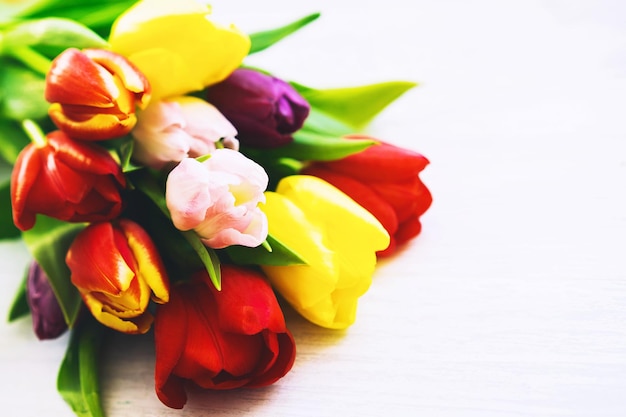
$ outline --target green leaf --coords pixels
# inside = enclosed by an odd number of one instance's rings
[[[84,25],[76,21],[64,18],[56,17],[46,17],[37,19],[22,21],[5,31],[3,41],[3,47],[10,49],[16,47],[43,45],[59,46],[64,48],[73,47],[81,49],[86,48],[103,48],[109,44],[103,38]]]
[[[168,254],[162,258],[168,272],[171,281],[185,278],[189,274],[201,269],[204,265],[194,250],[179,230],[175,228],[170,219],[143,193],[138,190],[126,195],[127,208],[122,215],[140,224],[148,233],[157,247],[159,253]]]
[[[293,33],[317,19],[320,15],[320,13],[313,13],[289,24],[278,28],[254,33],[250,35],[251,43],[251,48],[249,54],[252,54],[263,50],[267,48]]]
[[[171,223],[171,216],[166,203],[164,195],[165,191],[154,176],[146,169],[142,169],[131,172],[130,178],[132,183],[137,190],[141,192],[153,202],[167,218]],[[206,269],[209,276],[216,289],[221,290],[221,281],[220,262],[214,250],[206,247],[194,230],[179,232],[189,244],[200,260]]]
[[[105,2],[95,2],[92,0],[40,0],[29,7],[18,13],[18,17],[27,18],[62,17],[82,23],[106,39],[108,36],[111,25],[118,16],[137,2],[137,0],[108,0]]]
[[[81,417],[104,417],[100,400],[99,389],[99,370],[98,365],[99,353],[104,337],[104,328],[94,320],[90,318],[73,330],[68,347],[57,376],[57,389],[63,398],[77,415]]]
[[[27,299],[27,280],[28,274],[26,273],[23,277],[9,310],[8,319],[9,322],[12,322],[16,320],[29,314],[30,310]]]
[[[218,291],[221,291],[221,278],[220,261],[215,251],[212,249],[205,246],[195,231],[189,230],[190,231],[181,232],[187,240],[202,261],[213,284]]]
[[[19,123],[15,121],[0,118],[0,155],[7,163],[14,164],[21,150],[31,142],[25,132],[21,128]]]
[[[0,186],[0,240],[7,239],[12,239],[19,238],[21,234],[20,230],[14,225],[12,215],[12,209],[10,193],[10,181],[5,179]]]
[[[298,265],[306,264],[302,257],[269,234],[266,241],[271,249],[269,252],[263,245],[253,248],[241,246],[231,246],[224,249],[230,260],[237,264],[248,265],[270,265],[275,266]]]
[[[47,116],[50,104],[44,99],[45,81],[44,76],[30,69],[5,60],[0,73],[0,91],[2,91],[0,98],[0,115],[10,119],[18,120],[29,119],[39,119]],[[5,136],[4,128],[0,135]],[[8,122],[2,121],[3,124]]]
[[[355,87],[328,89],[316,89],[292,82],[292,86],[307,100],[312,107],[356,129],[362,129],[381,111],[404,93],[418,84],[406,81],[390,81],[381,83]]]
[[[33,228],[23,233],[23,238],[30,252],[49,277],[50,282],[62,310],[65,319],[69,327],[73,326],[79,313],[82,301],[78,291],[70,279],[71,273],[65,262],[65,256],[76,235],[86,226],[81,223],[67,223],[44,216],[39,215]]]
[[[354,129],[351,127],[324,113],[319,108],[312,107],[301,130],[340,137],[349,134],[354,133]]]
[[[287,145],[277,148],[265,150],[261,153],[254,150],[243,149],[243,153],[249,153],[254,160],[257,156],[263,160],[285,158],[290,158],[303,161],[324,161],[340,159],[363,150],[378,142],[368,139],[348,139],[311,132],[305,130],[301,130],[295,133],[293,142]]]

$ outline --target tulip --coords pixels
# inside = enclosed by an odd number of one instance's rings
[[[253,270],[222,264],[223,287],[218,292],[211,283],[205,271],[193,275],[192,280],[173,287],[169,303],[158,307],[155,323],[155,344],[156,348],[155,385],[158,398],[166,405],[172,408],[183,408],[187,398],[185,388],[187,381],[205,389],[223,390],[244,387],[252,388],[270,385],[285,375],[292,367],[295,357],[295,342],[285,323],[282,311],[270,286],[261,274]]]
[[[200,90],[207,86],[221,81],[240,65],[250,49],[250,38],[233,25],[223,26],[209,19],[211,11],[208,7],[194,0],[163,1],[159,0],[141,0],[121,15],[113,24],[109,40],[113,50],[129,58],[150,80],[155,97],[163,98],[181,95]]]
[[[53,104],[49,107],[49,115],[58,128],[64,131],[71,137],[86,140],[102,140],[115,138],[127,134],[136,124],[135,106],[145,107],[150,99],[150,84],[140,71],[124,57],[107,50],[95,49],[87,49],[80,51],[71,47],[56,57],[46,78],[45,99]]]
[[[266,203],[261,207],[268,217],[270,234],[303,258],[305,265],[274,266],[262,266],[263,270],[279,293],[304,317],[319,326],[336,329],[345,329],[355,321],[358,298],[369,288],[376,263],[376,251],[386,248],[389,243],[389,236],[380,223],[367,211],[335,187],[316,177],[297,175],[283,178],[279,183],[275,192],[266,192]]]
[[[310,106],[306,101],[296,90],[283,80],[249,69],[237,69],[226,80],[207,89],[206,99],[216,106],[233,124],[238,132],[238,138],[243,145],[259,148],[273,148],[285,145],[293,141],[292,134],[301,128],[310,111]]]
[[[221,139],[227,142],[234,142],[237,131],[232,125],[216,108],[202,99],[190,96],[182,96],[176,98],[154,101],[144,110],[138,114],[138,122],[132,133],[134,139],[133,158],[140,163],[156,169],[160,169],[169,162],[178,162],[187,157],[197,157],[205,155],[216,149],[215,143]]]
[[[169,282],[164,265],[153,242],[145,230],[135,223],[125,218],[114,222],[93,223],[80,232],[71,245],[66,257],[66,262],[71,272],[71,281],[78,289],[84,302],[95,318],[103,324],[121,332],[134,334],[147,332],[153,320],[152,316],[146,309],[151,297],[157,303],[166,303],[169,298]]]
[[[62,131],[55,131],[48,134],[43,143],[27,145],[19,154],[12,172],[11,187],[12,212],[15,225],[23,231],[33,228],[37,214],[44,214],[63,221],[78,222],[105,221],[114,218],[121,212],[122,206],[121,190],[126,183],[120,166],[104,148],[92,143],[73,141]]]
[[[29,267],[27,279],[27,301],[30,308],[33,324],[33,328],[36,335],[40,340],[53,339],[58,337],[66,331],[68,327],[61,308],[47,276],[38,263],[33,261]]]
[[[398,246],[417,236],[421,230],[420,216],[426,212],[432,202],[432,197],[430,192],[417,175],[429,164],[428,159],[419,153],[382,142],[363,151],[335,161],[313,162],[300,173],[321,178],[337,187],[373,214],[385,228],[391,237],[391,242],[388,248],[380,252],[378,256],[388,256],[395,252]],[[349,138],[364,139],[373,139],[365,136],[353,135]]]
[[[185,159],[169,173],[166,184],[165,198],[174,226],[183,231],[194,229],[205,245],[214,249],[218,249],[233,245],[256,247],[266,239],[268,231],[267,218],[258,205],[265,200],[264,192],[268,183],[268,176],[262,167],[238,152],[228,149],[217,149],[204,163],[191,158]]]

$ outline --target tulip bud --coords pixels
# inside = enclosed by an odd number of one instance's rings
[[[265,265],[261,266],[272,285],[303,317],[316,324],[326,328],[345,329],[355,321],[358,298],[365,293],[370,286],[377,259],[375,253],[389,245],[389,236],[380,223],[367,211],[335,187],[316,177],[303,175],[292,175],[282,179],[274,192],[266,192],[266,203],[261,206],[268,218],[270,234],[300,255],[307,264],[278,266]]]
[[[209,102],[216,106],[225,117],[232,122],[238,132],[238,138],[242,145],[259,148],[272,148],[286,145],[293,140],[292,134],[301,128],[310,111],[310,106],[302,96],[291,86],[283,80],[248,69],[237,69],[224,81],[208,88],[206,97]]]
[[[228,149],[218,149],[212,153],[210,158],[202,162],[189,158],[185,159],[169,173],[166,185],[166,201],[174,226],[180,230],[194,230],[208,247],[218,249],[233,245],[256,247],[266,239],[268,231],[267,218],[257,205],[265,201],[264,192],[268,183],[268,176],[262,167],[239,152]]]
[[[249,36],[239,30],[232,24],[222,25],[212,20],[210,7],[195,0],[178,0],[174,1],[152,0],[140,0],[117,18],[112,26],[109,40],[112,50],[129,58],[149,79],[153,89],[154,97],[163,98],[187,94],[223,80],[242,63],[249,51],[251,43]]]
[[[73,138],[88,140],[102,140],[115,138],[127,134],[136,124],[135,106],[146,107],[150,97],[150,86],[147,80],[139,70],[124,57],[110,51],[99,49],[87,49],[80,51],[72,47],[61,53],[53,62],[46,79],[45,99],[52,103],[48,113],[55,124]]]
[[[23,231],[33,228],[37,214],[44,214],[63,221],[76,222],[105,221],[114,218],[121,212],[122,206],[121,190],[126,183],[120,166],[105,149],[93,143],[74,141],[61,131],[48,133],[44,144],[29,144],[19,154],[12,172],[11,181],[11,196],[14,224]]]
[[[34,332],[40,340],[53,339],[58,337],[64,333],[68,327],[63,315],[63,313],[46,274],[37,262],[33,261],[29,268],[27,280],[27,301],[31,311]]]
[[[341,190],[374,215],[391,235],[391,242],[388,248],[378,253],[379,256],[388,256],[395,252],[398,246],[417,236],[421,230],[420,216],[425,213],[432,203],[431,193],[418,176],[428,164],[428,159],[419,153],[382,142],[363,151],[335,161],[315,162],[307,166],[301,173],[316,176],[325,180]],[[365,136],[351,135],[347,138],[360,139],[373,139]]]
[[[125,218],[113,223],[95,223],[88,226],[77,235],[66,256],[66,262],[71,272],[72,283],[77,287],[86,305],[97,320],[109,327],[125,333],[146,333],[150,328],[153,318],[146,310],[151,297],[156,303],[166,303],[169,298],[169,283],[163,262],[154,244],[148,234],[137,224]]]
[[[147,108],[138,114],[138,122],[132,133],[134,138],[133,159],[140,163],[155,169],[160,169],[169,162],[178,162],[187,157],[193,158],[205,155],[216,149],[215,143],[222,139],[232,141],[237,132],[230,122],[212,105],[199,98],[191,96],[182,96],[158,101],[153,101]]]
[[[296,351],[294,339],[286,327],[283,314],[271,287],[261,274],[254,270],[222,264],[223,286],[221,291],[216,290],[205,271],[198,272],[190,280],[173,287],[170,302],[158,307],[155,324],[155,345],[156,349],[155,386],[158,398],[166,405],[173,408],[183,408],[187,399],[185,388],[192,382],[201,388],[220,390],[244,387],[251,388],[270,385],[285,375],[291,368],[294,362]]]

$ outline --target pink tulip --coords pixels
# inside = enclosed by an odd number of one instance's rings
[[[238,132],[233,126],[214,106],[199,98],[188,96],[179,97],[155,102],[138,114],[138,122],[132,133],[135,140],[133,158],[138,162],[156,169],[160,169],[169,162],[178,162],[187,157],[196,157],[205,155],[216,149],[215,143],[221,139],[230,142],[234,140]]]
[[[172,217],[173,224],[180,230],[195,230],[206,246],[217,249],[233,245],[256,247],[266,239],[268,231],[267,216],[258,208],[259,203],[265,202],[264,192],[268,183],[268,176],[262,167],[238,152],[228,149],[217,149],[204,163],[191,158],[184,159],[169,174],[166,185],[166,202]]]

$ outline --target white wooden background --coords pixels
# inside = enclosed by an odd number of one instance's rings
[[[322,11],[322,19],[249,62],[291,79],[317,87],[347,86],[391,79],[411,79],[422,84],[384,112],[370,130],[382,138],[424,153],[432,162],[422,177],[434,194],[434,204],[423,218],[423,234],[377,271],[371,290],[361,300],[356,324],[344,333],[320,329],[288,313],[288,323],[297,341],[298,355],[293,371],[275,385],[265,389],[193,394],[183,412],[167,409],[157,401],[153,388],[153,351],[148,337],[120,340],[108,347],[103,364],[103,398],[108,417],[177,416],[480,416],[620,417],[626,415],[626,57],[626,6],[619,0],[455,0],[319,1],[311,2],[225,0],[214,3],[215,13],[249,31],[275,26],[314,11]],[[55,391],[55,377],[68,338],[39,343],[31,333],[28,319],[12,324],[0,323],[0,414],[8,416],[72,416]],[[28,256],[19,242],[0,244],[0,311],[7,310]]]

